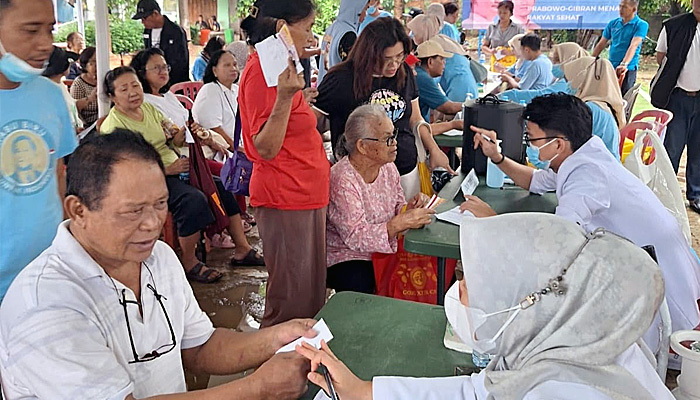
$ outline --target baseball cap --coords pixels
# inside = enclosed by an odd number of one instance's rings
[[[451,53],[445,51],[439,43],[432,39],[422,43],[417,47],[416,52],[416,56],[420,59],[432,57],[437,56],[441,56],[447,58],[453,57]]]
[[[423,10],[419,8],[413,7],[408,11],[409,12],[403,14],[403,16],[408,17],[414,18],[419,15],[423,14]]]
[[[139,20],[147,17],[155,11],[161,12],[160,7],[156,1],[157,0],[139,0],[137,7],[137,13],[131,18],[135,20]]]

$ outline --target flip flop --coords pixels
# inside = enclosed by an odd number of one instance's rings
[[[205,265],[201,262],[198,262],[192,269],[186,272],[186,277],[190,280],[195,281],[201,283],[212,283],[216,282],[224,276],[220,272],[214,269],[209,268],[202,273],[202,269]]]
[[[265,266],[265,262],[263,257],[259,255],[255,249],[251,249],[242,260],[237,260],[234,258],[231,259],[230,263],[232,267],[243,266]]]

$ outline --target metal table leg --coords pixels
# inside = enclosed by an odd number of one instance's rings
[[[445,287],[445,279],[446,259],[442,257],[438,257],[437,260],[437,305],[444,305]]]

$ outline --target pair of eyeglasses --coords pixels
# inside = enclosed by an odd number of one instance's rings
[[[401,64],[406,60],[407,56],[405,53],[402,53],[398,55],[393,57],[384,57],[385,63],[389,64],[387,63],[393,62],[400,65]]]
[[[145,71],[149,71],[166,72],[166,71],[169,72],[171,71],[171,66],[169,65],[161,65],[151,68],[146,68]]]
[[[134,359],[128,363],[131,364],[151,361],[173,350],[176,346],[176,339],[172,324],[168,315],[165,307],[161,299],[167,299],[156,291],[156,290],[150,283],[146,285],[153,293],[160,306],[163,311],[166,320],[170,331],[171,339],[172,343],[163,345],[152,351],[142,356],[138,355],[136,350],[133,336],[131,330],[127,307],[130,304],[140,305],[137,301],[126,299],[126,289],[122,289],[120,303],[123,307],[127,328],[129,335],[130,343]]]
[[[548,139],[559,139],[568,140],[567,138],[559,136],[548,136],[540,138],[531,139],[529,135],[530,134],[525,134],[524,139],[526,146],[530,146],[532,142]]]
[[[160,346],[154,350],[140,357],[137,353],[131,329],[131,325],[129,320],[127,308],[128,304],[134,304],[140,306],[139,302],[132,300],[127,300],[126,295],[126,289],[122,289],[119,301],[123,308],[133,356],[134,358],[129,364],[139,363],[151,361],[173,350],[177,346],[176,338],[171,321],[168,315],[165,307],[161,299],[167,300],[166,297],[158,293],[155,287],[149,283],[145,286],[152,291],[163,312],[169,328],[172,343]],[[153,275],[148,265],[144,262],[143,264],[146,268],[153,279]],[[108,275],[118,295],[119,293],[113,279]]]
[[[398,128],[395,128],[392,135],[388,137],[384,140],[385,139],[369,138],[362,138],[362,140],[367,140],[381,142],[381,141],[385,141],[387,146],[389,147],[396,143],[398,134]]]

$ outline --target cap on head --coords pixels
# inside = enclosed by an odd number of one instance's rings
[[[406,13],[402,15],[404,16],[414,18],[419,15],[423,14],[423,10],[419,8],[413,7]]]
[[[136,14],[131,18],[135,20],[139,20],[147,17],[155,11],[161,12],[160,7],[156,0],[140,0],[137,6],[137,10]]]
[[[416,52],[416,56],[420,59],[428,58],[436,56],[441,56],[447,58],[452,57],[452,54],[444,50],[441,45],[437,42],[431,39],[420,44],[417,48]]]

